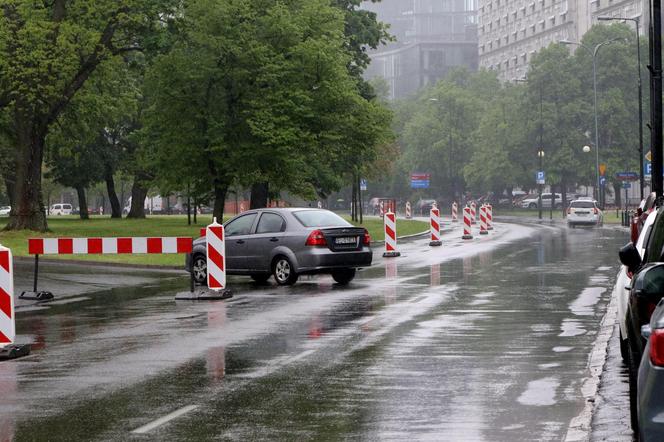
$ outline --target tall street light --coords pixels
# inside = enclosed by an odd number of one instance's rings
[[[639,146],[640,180],[640,199],[644,200],[644,163],[643,140],[643,127],[642,104],[642,86],[641,67],[640,44],[640,21],[639,17],[634,18],[618,17],[598,17],[598,21],[609,21],[613,20],[628,21],[634,21],[636,28],[637,54],[638,82],[638,96],[639,118]]]
[[[538,219],[542,220],[542,196],[543,186],[542,182],[538,182]],[[538,158],[539,162],[539,171],[543,171],[543,159],[545,155],[544,151],[541,146],[540,147],[537,153]]]
[[[598,125],[597,98],[596,64],[597,56],[599,49],[603,46],[623,38],[614,38],[595,45],[593,49],[591,49],[587,46],[581,43],[564,40],[558,42],[565,45],[575,45],[581,47],[591,55],[593,64],[593,80],[594,102],[594,113],[595,135],[596,161],[596,185],[597,191],[596,197],[600,202],[601,208],[604,209],[603,197],[602,199],[601,196],[599,158],[600,142],[599,144]]]
[[[590,146],[586,145],[584,147],[583,145],[582,151],[585,153],[589,153],[591,150]],[[586,185],[586,195],[584,196],[588,196],[588,185]],[[590,165],[589,163],[588,165]]]

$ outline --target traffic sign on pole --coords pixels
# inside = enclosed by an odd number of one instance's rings
[[[536,174],[536,184],[540,185],[544,185],[545,183],[545,172],[543,171],[537,171]]]

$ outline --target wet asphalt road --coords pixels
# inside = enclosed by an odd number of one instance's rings
[[[296,287],[256,286],[243,279],[230,280],[236,296],[228,302],[204,303],[174,302],[174,293],[187,289],[187,278],[168,273],[105,269],[100,279],[97,267],[44,266],[42,287],[65,294],[69,279],[78,281],[70,298],[35,309],[23,305],[19,310],[19,341],[33,342],[33,356],[0,365],[0,440],[244,440],[263,439],[318,440],[560,440],[566,437],[571,421],[583,413],[585,402],[580,388],[588,374],[588,359],[616,277],[616,249],[627,240],[625,231],[570,229],[560,226],[527,227],[500,223],[493,234],[463,245],[458,230],[443,236],[445,247],[431,250],[422,239],[401,246],[404,257],[385,261],[380,257],[347,288],[336,287],[329,277],[302,278]],[[29,266],[22,266],[16,284],[29,285]],[[94,281],[97,294],[85,293],[86,281]]]

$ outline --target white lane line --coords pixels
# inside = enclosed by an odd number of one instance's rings
[[[152,422],[132,431],[132,433],[137,434],[144,434],[149,432],[173,420],[198,408],[198,405],[190,405],[177,410]]]

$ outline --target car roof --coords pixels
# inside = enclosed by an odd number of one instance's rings
[[[573,200],[569,203],[571,204],[577,202],[592,202],[596,204],[597,204],[597,201],[593,199],[589,199],[579,198],[574,200]]]

